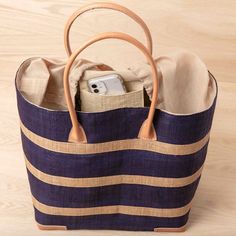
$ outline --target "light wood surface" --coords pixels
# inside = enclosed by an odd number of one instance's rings
[[[206,0],[179,1],[151,0],[120,0],[115,2],[125,5],[141,16],[150,28],[154,42],[154,57],[182,48],[193,51],[201,57],[218,80],[219,88],[219,97],[211,135],[211,139],[207,159],[200,184],[195,197],[187,231],[181,235],[215,235],[236,236],[236,230],[236,91],[236,1]],[[1,109],[0,118],[0,156],[1,160],[0,171],[0,235],[9,236],[17,235],[21,236],[34,235],[84,235],[148,235],[142,232],[96,231],[43,232],[37,229],[33,217],[33,211],[20,140],[19,126],[14,85],[15,72],[23,60],[32,56],[50,56],[67,58],[63,44],[63,30],[67,17],[79,7],[93,1],[79,0],[10,0],[0,0],[0,105]],[[141,29],[127,17],[123,17],[117,12],[100,10],[95,13],[88,13],[78,20],[72,30],[72,48],[78,46],[86,39],[96,33],[113,30],[125,31],[144,41],[145,37]],[[82,55],[96,61],[101,60],[112,65],[127,66],[130,61],[143,61],[134,48],[112,41],[105,45],[102,43],[90,48]],[[148,233],[153,236],[158,233]],[[169,235],[178,235],[174,232]]]

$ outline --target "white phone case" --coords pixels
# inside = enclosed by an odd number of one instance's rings
[[[90,92],[102,95],[121,95],[126,93],[126,89],[124,85],[123,81],[120,75],[116,74],[110,74],[112,75],[107,75],[98,77],[88,80],[88,86],[90,90]]]

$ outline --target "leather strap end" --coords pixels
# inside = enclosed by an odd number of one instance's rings
[[[143,122],[143,123],[140,129],[138,136],[138,138],[143,139],[153,140],[157,140],[157,137],[155,129],[153,125],[153,123],[150,130],[150,132],[148,128],[148,123],[149,123],[147,119]]]
[[[69,134],[68,141],[68,142],[77,143],[87,143],[87,140],[86,135],[83,128],[81,127],[83,126],[78,126],[78,128],[76,129],[72,127],[72,128]]]

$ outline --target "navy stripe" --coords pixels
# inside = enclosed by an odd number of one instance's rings
[[[126,174],[133,175],[138,175],[162,177],[170,177],[177,178],[189,176],[193,174],[203,165],[207,150],[207,144],[199,151],[195,154],[179,156],[175,156],[140,150],[128,150],[105,153],[80,155],[76,154],[66,154],[54,152],[44,149],[31,142],[31,141],[22,134],[23,149],[26,156],[30,163],[38,169],[48,174],[60,176],[76,178],[83,177],[91,177],[106,176]]]
[[[78,118],[84,128],[89,143],[97,143],[118,140],[137,138],[141,125],[146,118],[149,110],[146,106],[145,108],[123,108],[110,111],[95,113],[91,113],[77,112]],[[177,144],[187,144],[196,142],[203,138],[210,130],[215,106],[216,98],[213,105],[206,111],[191,115],[181,116],[172,115],[157,109],[155,113],[154,122],[154,126],[158,135],[158,140],[163,142]],[[70,116],[68,112],[56,111],[50,111],[34,105],[25,100],[21,94],[17,91],[18,110],[19,112],[20,118],[24,125],[33,132],[41,136],[52,140],[67,141],[71,126]]]
[[[153,231],[157,227],[166,227],[177,228],[185,225],[188,219],[189,212],[185,215],[180,217],[170,218],[151,217],[137,216],[132,216],[121,214],[102,215],[77,217],[60,216],[56,216],[48,215],[42,213],[35,209],[35,216],[36,220],[39,224],[48,225],[60,225],[67,226],[68,229],[105,229],[118,230],[149,231]]]
[[[64,187],[47,184],[37,179],[28,170],[28,174],[32,195],[40,202],[50,206],[74,208],[104,206],[115,205],[120,205],[137,206],[159,208],[178,208],[186,205],[191,202],[199,182],[199,178],[194,182],[187,186],[175,188],[170,188],[156,187],[141,185],[123,184],[107,186],[87,188],[80,188]]]

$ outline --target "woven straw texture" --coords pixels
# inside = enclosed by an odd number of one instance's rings
[[[137,139],[140,126],[147,116],[148,108],[122,108],[103,112],[91,113],[77,112],[78,118],[86,133],[88,144],[80,144],[68,143],[67,140],[71,127],[70,117],[68,111],[58,111],[48,110],[28,102],[17,89],[17,95],[18,107],[21,125],[22,142],[35,211],[35,218],[40,225],[59,226],[64,229],[103,229],[144,230],[151,231],[161,228],[182,228],[187,222],[194,194],[198,185],[206,155],[210,132],[216,101],[216,96],[211,107],[203,112],[187,115],[175,115],[156,109],[153,125],[158,136],[158,141]]]

